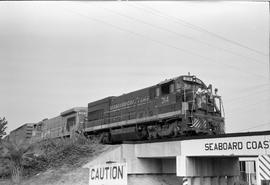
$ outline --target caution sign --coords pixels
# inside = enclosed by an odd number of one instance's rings
[[[89,167],[89,185],[127,185],[127,164],[125,163],[109,163],[111,164],[99,165]]]

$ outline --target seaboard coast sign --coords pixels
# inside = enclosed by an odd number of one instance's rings
[[[244,156],[251,155],[249,156],[266,155],[270,155],[270,135],[259,135],[255,136],[247,136],[229,137],[213,138],[189,140],[184,141],[180,144],[184,155],[189,156],[217,156],[221,155],[223,156],[227,155]]]
[[[97,165],[89,167],[89,185],[127,185],[127,164],[125,163],[109,163],[111,164]]]

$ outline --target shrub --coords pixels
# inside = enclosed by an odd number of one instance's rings
[[[83,135],[78,134],[71,138],[70,138],[48,139],[41,144],[42,155],[47,162],[48,166],[48,168],[56,168],[60,167],[64,165],[71,167],[80,165],[80,159],[84,157],[88,157],[92,155],[95,150],[95,148],[98,144],[97,140],[85,138]]]
[[[20,182],[22,176],[26,176],[29,177],[51,168],[59,168],[63,166],[70,167],[70,168],[77,167],[81,165],[86,161],[88,157],[92,156],[96,149],[100,147],[98,140],[94,138],[86,138],[82,135],[76,135],[71,138],[66,138],[48,139],[35,144],[29,146],[25,146],[21,148],[15,145],[9,143],[5,146],[8,150],[4,157],[7,162],[8,160],[7,171],[1,175],[3,176],[7,176],[11,175],[14,182]]]

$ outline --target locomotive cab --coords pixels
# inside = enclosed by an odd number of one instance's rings
[[[186,75],[188,76],[182,76],[172,79],[166,80],[150,88],[150,99],[155,105],[156,115],[162,116],[169,115],[164,119],[160,120],[153,125],[147,126],[148,134],[150,138],[165,137],[173,137],[189,135],[205,135],[220,134],[224,133],[224,119],[222,116],[222,104],[221,97],[217,95],[216,91],[213,95],[211,85],[207,86],[199,79],[194,76]]]
[[[187,127],[189,128],[187,132],[203,134],[220,134],[224,133],[224,112],[222,104],[222,99],[217,93],[217,89],[215,89],[215,95],[212,91],[212,85],[207,86],[199,79],[194,76],[184,76],[178,80],[178,84],[182,79],[182,86],[176,91],[181,92],[182,96],[182,111],[184,115],[186,122]]]

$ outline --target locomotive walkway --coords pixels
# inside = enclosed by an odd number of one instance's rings
[[[86,167],[101,164],[106,164],[106,162],[125,162],[127,165],[127,173],[129,177],[136,175],[145,174],[149,175],[154,174],[170,175],[174,174],[181,179],[185,184],[194,185],[233,185],[238,180],[240,172],[239,169],[239,157],[252,157],[257,163],[258,168],[257,173],[257,185],[261,185],[262,180],[270,180],[270,162],[269,158],[270,152],[270,131],[264,132],[256,132],[240,133],[226,134],[218,136],[208,136],[181,138],[151,141],[137,142],[126,142],[116,147],[112,150],[99,157],[95,160],[86,165]]]

